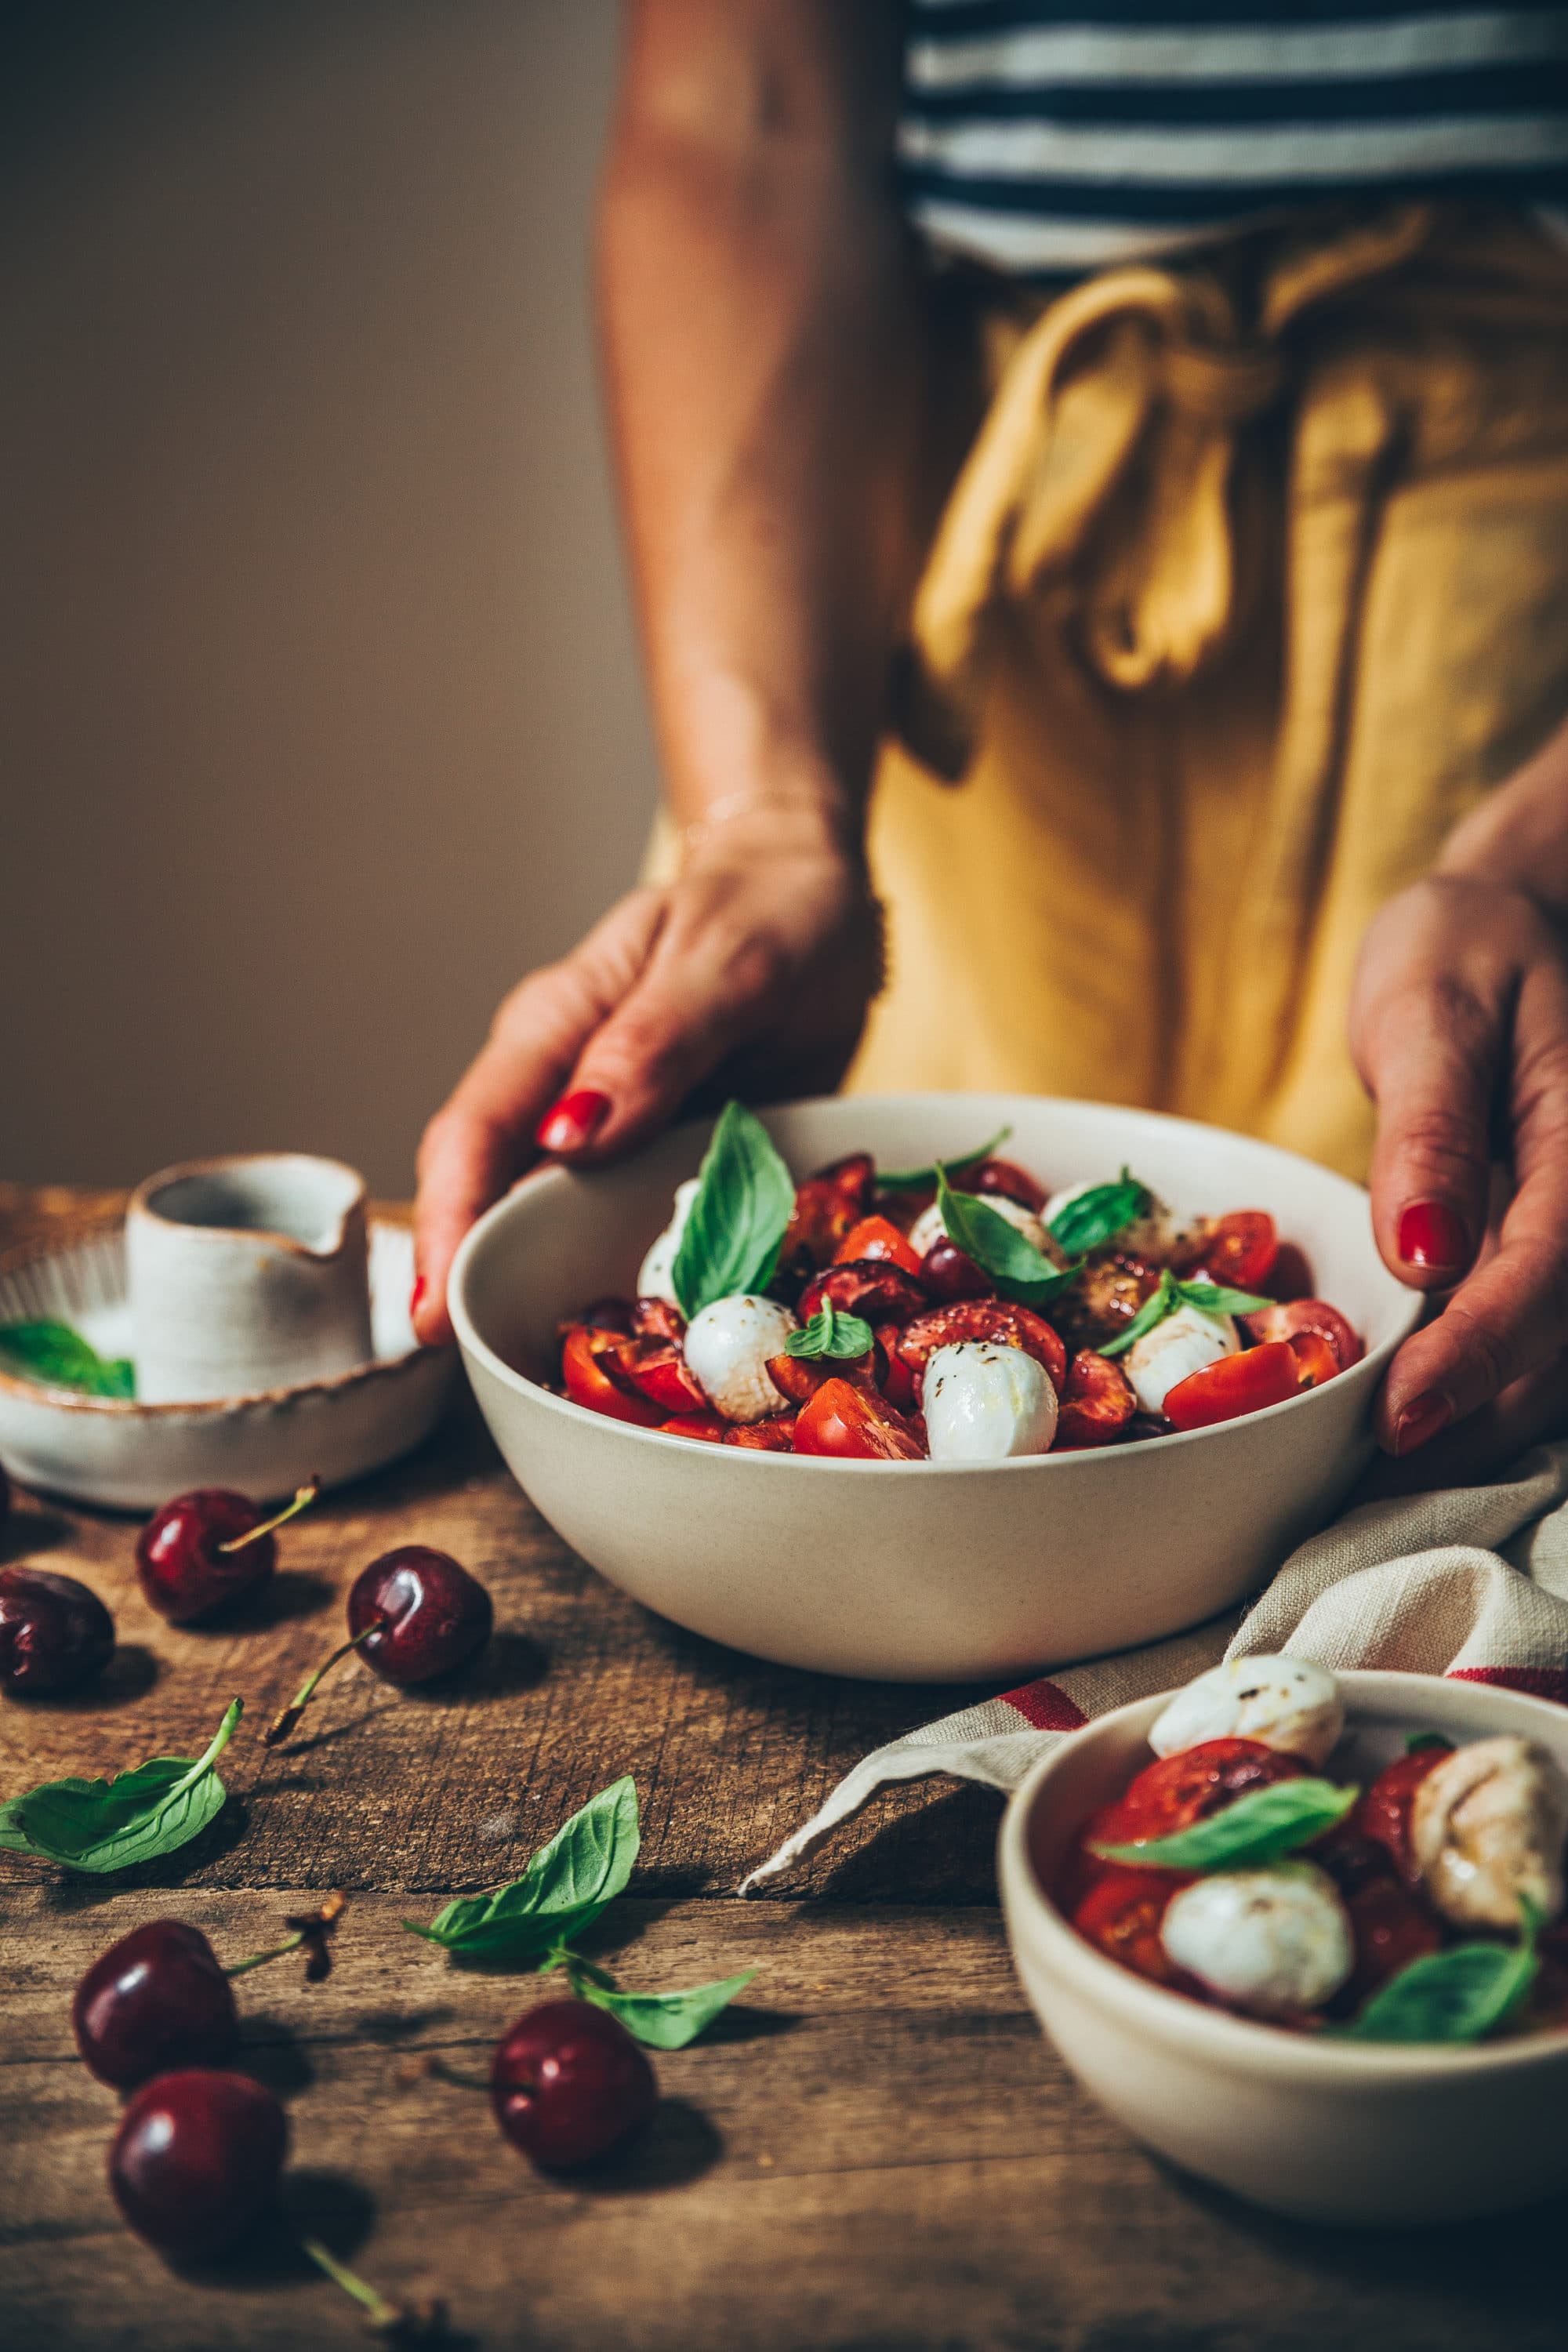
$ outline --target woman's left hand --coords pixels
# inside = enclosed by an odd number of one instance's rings
[[[1375,1237],[1389,1268],[1415,1289],[1449,1294],[1436,1317],[1405,1343],[1393,1361],[1377,1405],[1376,1433],[1388,1454],[1409,1457],[1450,1426],[1455,1433],[1416,1473],[1439,1472],[1445,1483],[1479,1476],[1540,1437],[1568,1433],[1568,946],[1545,911],[1525,893],[1494,882],[1440,873],[1399,894],[1373,919],[1363,947],[1352,997],[1351,1049],[1379,1114],[1371,1183]],[[1489,1231],[1495,1170],[1500,1165],[1513,1186],[1500,1221]]]

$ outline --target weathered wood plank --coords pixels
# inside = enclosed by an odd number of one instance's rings
[[[621,1973],[653,1989],[758,1967],[746,2003],[703,2043],[657,2061],[667,2104],[646,2143],[588,2186],[542,2180],[500,2140],[482,2097],[419,2073],[425,2053],[481,2072],[490,2037],[539,1991],[534,1981],[457,1970],[397,1929],[398,1900],[372,1895],[349,1908],[331,1982],[310,1990],[287,1963],[241,1982],[248,2063],[288,2100],[294,2126],[292,2205],[390,2291],[446,2295],[461,2342],[574,2352],[750,2352],[750,2347],[1058,2347],[1068,2352],[1127,2352],[1152,2346],[1315,2352],[1331,2338],[1393,2352],[1544,2352],[1560,2345],[1559,2214],[1418,2239],[1307,2231],[1268,2221],[1177,2179],[1143,2156],[1067,2079],[1025,2010],[994,1913],[785,1905],[618,1906]],[[42,1894],[21,1900],[8,1956],[13,2005],[0,2074],[0,2204],[7,2347],[156,2344],[164,2352],[338,2345],[354,2340],[350,2307],[300,2270],[279,2236],[226,2273],[175,2277],[118,2226],[101,2173],[117,2105],[75,2061],[67,2016],[73,1979],[109,1937],[167,1904],[142,1892],[60,1909]],[[289,1895],[201,1890],[178,1906],[234,1957],[270,1938]]]

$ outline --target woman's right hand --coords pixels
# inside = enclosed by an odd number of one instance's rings
[[[847,1066],[881,974],[879,916],[860,856],[826,815],[758,809],[700,830],[680,878],[624,897],[565,960],[531,974],[501,1003],[487,1043],[425,1132],[418,1158],[414,1319],[418,1338],[432,1344],[451,1336],[444,1298],[451,1260],[469,1226],[545,1150],[581,1166],[617,1158],[669,1122],[690,1092],[721,1074],[729,1089],[763,1099],[831,1088]]]

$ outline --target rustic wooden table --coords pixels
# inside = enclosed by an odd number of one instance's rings
[[[156,1750],[197,1753],[235,1693],[248,1711],[224,1766],[232,1801],[208,1833],[166,1863],[111,1882],[73,1880],[0,1853],[6,2026],[0,2066],[0,2340],[10,2352],[113,2346],[142,2352],[291,2351],[354,2342],[356,2312],[278,2234],[226,2272],[173,2273],[118,2224],[102,2170],[117,2103],[76,2061],[68,2021],[71,1987],[91,1957],[135,1921],[174,1911],[235,1958],[277,1939],[281,1915],[331,1886],[351,1891],[331,1981],[310,1990],[287,1962],[241,1982],[246,2063],[288,2099],[294,2133],[289,2209],[391,2294],[446,2299],[453,2345],[583,2352],[1148,2352],[1151,2347],[1542,2352],[1563,2345],[1563,2210],[1432,2235],[1363,2235],[1289,2227],[1172,2173],[1143,2153],[1069,2080],[1035,2028],[1010,1968],[992,1889],[996,1799],[948,1784],[890,1794],[777,1895],[740,1902],[736,1883],[867,1748],[960,1694],[840,1683],[760,1664],[679,1632],[603,1584],[539,1522],[467,1411],[417,1458],[320,1507],[289,1532],[274,1590],[245,1620],[209,1633],[168,1628],[142,1604],[132,1566],[132,1523],[21,1496],[2,1553],[81,1573],[113,1607],[121,1645],[103,1686],[74,1703],[0,1706],[0,1791],[65,1770],[109,1771]],[[645,1842],[632,1890],[603,1925],[602,1949],[638,1988],[679,1987],[754,1966],[755,1985],[697,2046],[658,2061],[665,2100],[646,2139],[593,2179],[564,2186],[540,2179],[499,2138],[484,2099],[424,2070],[426,2053],[471,2072],[536,1988],[519,1978],[461,1971],[397,1926],[449,1894],[508,1877],[574,1807],[628,1770],[641,1795]],[[345,1667],[287,1750],[263,1750],[258,1729],[333,1639],[344,1586],[375,1551],[415,1538],[450,1549],[489,1585],[500,1630],[479,1669],[449,1690],[404,1695]],[[79,1197],[0,1190],[0,1239],[82,1213]]]

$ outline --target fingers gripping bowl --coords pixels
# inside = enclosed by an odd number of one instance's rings
[[[1131,1163],[1178,1213],[1263,1205],[1311,1261],[1316,1286],[1363,1336],[1364,1358],[1320,1389],[1224,1425],[1131,1444],[986,1462],[847,1461],[702,1444],[586,1412],[546,1385],[556,1377],[558,1325],[608,1290],[632,1296],[650,1241],[668,1223],[675,1188],[696,1175],[712,1131],[707,1122],[675,1130],[628,1164],[585,1176],[553,1168],[531,1175],[473,1229],[452,1271],[451,1314],[475,1393],[510,1467],[543,1515],[585,1559],[642,1601],[697,1632],[786,1664],[887,1679],[942,1680],[998,1676],[1156,1638],[1208,1616],[1249,1591],[1291,1544],[1331,1512],[1366,1459],[1371,1402],[1384,1365],[1420,1309],[1376,1256],[1363,1193],[1341,1177],[1259,1142],[1153,1114],[1036,1097],[938,1096],[830,1098],[767,1113],[763,1122],[796,1178],[854,1151],[870,1150],[884,1168],[908,1168],[973,1151],[977,1139],[1010,1126],[1009,1154],[1055,1191],[1099,1182]]]

